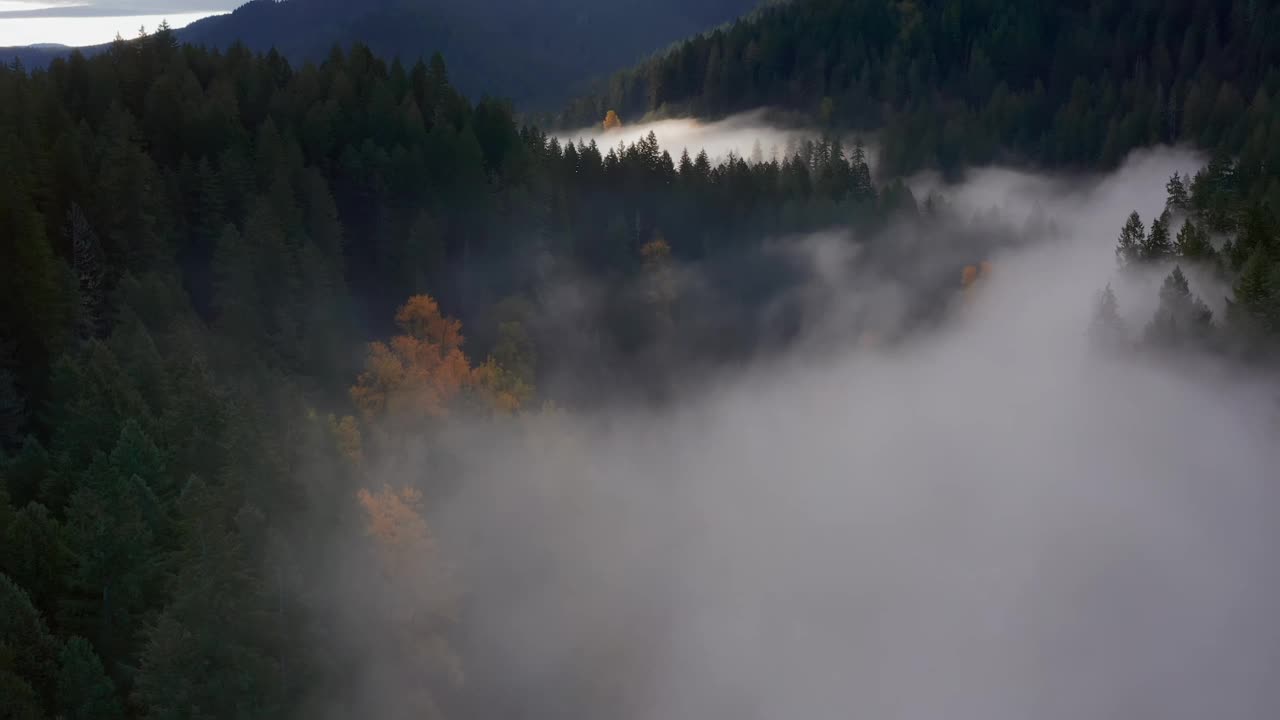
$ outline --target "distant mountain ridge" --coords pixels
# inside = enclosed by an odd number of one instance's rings
[[[447,56],[455,84],[472,95],[490,94],[511,99],[523,107],[547,108],[585,90],[590,80],[626,66],[679,39],[730,20],[752,9],[759,0],[480,0],[459,3],[454,0],[372,0],[356,3],[334,0],[253,0],[232,12],[199,20],[175,32],[180,41],[224,49],[238,41],[259,52],[273,47],[293,62],[323,59],[335,44],[365,43],[381,57],[399,57],[407,64],[438,51]],[[0,49],[6,59],[16,57],[27,67],[41,67],[69,49],[34,47]],[[98,52],[107,45],[80,48],[86,55]]]

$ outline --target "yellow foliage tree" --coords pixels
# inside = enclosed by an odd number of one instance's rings
[[[966,288],[978,281],[989,277],[992,271],[992,264],[988,261],[983,261],[976,265],[969,265],[965,266],[962,272],[962,287]]]
[[[349,394],[365,420],[369,422],[388,417],[410,423],[447,417],[465,392],[479,398],[483,408],[500,413],[516,411],[532,394],[532,388],[515,379],[492,360],[474,369],[461,348],[463,341],[460,322],[441,314],[437,301],[426,295],[418,295],[410,298],[397,312],[396,322],[402,333],[389,341],[370,343],[364,369]]]
[[[358,499],[367,517],[367,532],[386,547],[399,549],[427,544],[430,551],[430,540],[426,524],[419,512],[422,500],[421,492],[413,488],[394,489],[385,484],[382,489],[375,493],[363,488],[358,492]]]
[[[360,430],[355,419],[349,415],[338,418],[331,414],[328,418],[331,433],[340,452],[352,466],[359,467],[363,461],[363,442]]]
[[[615,110],[609,109],[603,122],[603,128],[607,131],[622,128],[622,122]]]
[[[457,685],[463,681],[461,663],[444,638],[444,629],[456,621],[459,595],[453,574],[442,556],[422,514],[422,494],[414,488],[384,486],[378,490],[361,489],[356,495],[366,517],[366,532],[376,543],[375,549],[382,576],[389,586],[384,590],[389,601],[383,607],[391,616],[383,618],[404,631],[405,651],[417,657],[423,667]]]
[[[660,323],[670,323],[672,307],[676,299],[677,292],[674,274],[671,265],[671,247],[661,234],[657,232],[653,239],[643,245],[640,250],[646,282],[646,293]]]
[[[517,375],[508,371],[496,362],[493,358],[488,358],[485,362],[473,369],[471,376],[471,386],[482,407],[490,410],[497,414],[506,415],[516,412],[532,395],[533,388]]]
[[[966,299],[971,297],[973,288],[990,275],[992,266],[989,261],[983,261],[976,265],[966,265],[962,272],[962,291]]]

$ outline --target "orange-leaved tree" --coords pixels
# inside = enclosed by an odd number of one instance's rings
[[[462,683],[461,663],[445,639],[445,630],[457,620],[459,591],[449,564],[444,560],[423,516],[421,492],[411,487],[395,488],[385,485],[376,492],[361,488],[357,497],[365,513],[367,534],[376,541],[375,549],[381,577],[387,585],[380,594],[379,622],[390,623],[403,642],[402,650],[413,665],[454,685]],[[421,699],[430,702],[429,694]]]
[[[623,124],[615,110],[609,109],[603,122],[603,127],[605,131],[621,128]]]
[[[461,322],[442,314],[436,301],[428,295],[415,295],[398,310],[395,320],[402,333],[385,342],[370,343],[364,369],[349,394],[367,422],[389,417],[408,422],[444,418],[466,398],[478,399],[482,409],[502,413],[516,411],[533,392],[526,383],[515,381],[492,359],[474,369],[462,349]]]
[[[655,233],[654,237],[640,248],[644,277],[646,298],[655,312],[655,317],[660,325],[669,325],[672,320],[672,308],[677,297],[677,291],[671,256],[671,247],[661,233]]]
[[[964,298],[967,300],[972,297],[973,289],[990,276],[992,266],[989,261],[983,261],[976,265],[966,265],[962,272],[961,288]]]

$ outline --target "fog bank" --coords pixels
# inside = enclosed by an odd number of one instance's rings
[[[782,128],[770,123],[763,109],[735,115],[718,121],[706,122],[691,118],[669,119],[633,124],[624,123],[621,128],[606,130],[599,126],[560,133],[554,136],[561,142],[583,143],[595,141],[604,153],[621,143],[629,145],[653,132],[661,148],[667,151],[677,160],[686,149],[692,158],[705,149],[712,164],[723,163],[730,154],[748,160],[784,160],[793,154],[805,140],[816,140],[822,135],[819,131],[805,128]],[[851,135],[841,139],[846,145],[846,155],[857,139]]]
[[[1089,718],[1257,720],[1280,713],[1277,540],[1276,387],[1270,382],[1210,362],[1105,355],[1085,341],[1095,292],[1112,282],[1136,337],[1148,317],[1151,286],[1115,273],[1114,240],[1131,209],[1150,219],[1163,208],[1165,178],[1198,167],[1194,154],[1166,149],[1139,153],[1109,177],[1053,179],[998,169],[976,170],[961,187],[944,187],[926,176],[912,180],[919,196],[939,191],[959,218],[1052,228],[1042,237],[990,257],[994,270],[937,330],[883,348],[842,336],[843,318],[869,308],[895,322],[886,299],[915,289],[856,272],[870,257],[840,247],[876,247],[876,238],[850,238],[840,230],[791,248],[814,255],[814,287],[826,298],[807,332],[823,343],[720,375],[662,411],[621,404],[592,414],[539,414],[514,424],[455,424],[440,451],[457,483],[429,499],[432,523],[457,565],[468,603],[458,642],[476,694],[467,701],[476,715],[539,718],[808,718],[1066,720]],[[907,225],[887,230],[890,240],[910,243],[923,265],[944,254],[951,239],[945,229],[907,239]],[[422,465],[387,473],[386,480],[434,487],[431,456]],[[747,135],[714,138],[735,150]]]

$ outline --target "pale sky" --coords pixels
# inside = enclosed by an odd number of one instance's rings
[[[75,46],[93,45],[111,41],[117,33],[127,38],[136,36],[139,26],[151,31],[165,19],[174,28],[182,27],[200,18],[232,10],[247,0],[0,0],[0,46],[18,46],[42,43],[53,43]]]

